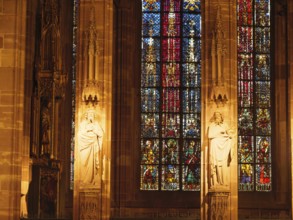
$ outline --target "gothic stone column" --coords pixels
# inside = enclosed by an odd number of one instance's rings
[[[95,0],[89,1],[83,0],[79,2],[78,14],[77,41],[77,62],[76,85],[75,145],[74,186],[74,219],[93,219],[97,220],[110,218],[110,183],[111,139],[112,97],[112,69],[113,7],[113,2],[109,0]]]
[[[236,1],[232,0],[226,0],[222,1],[214,0],[209,0],[204,2],[203,7],[203,33],[202,37],[203,41],[202,58],[202,156],[201,185],[201,219],[211,219],[215,220],[220,219],[238,219],[237,172],[237,54],[236,9]]]

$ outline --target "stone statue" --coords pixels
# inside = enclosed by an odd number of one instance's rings
[[[50,151],[51,127],[51,116],[50,112],[51,108],[51,103],[49,100],[45,99],[44,101],[43,99],[43,104],[41,112],[41,155],[50,155]]]
[[[80,179],[84,185],[94,185],[98,184],[99,175],[98,174],[100,163],[100,153],[102,148],[102,144],[103,130],[97,121],[95,121],[95,112],[92,110],[88,110],[85,115],[85,119],[81,122],[78,134],[78,144],[80,156],[81,165],[80,170]]]
[[[224,122],[221,112],[215,112],[211,120],[211,123],[208,128],[209,148],[210,175],[211,180],[210,185],[211,188],[216,188],[221,186],[224,187],[228,187],[228,183],[229,167],[232,156],[231,154],[232,144],[232,130],[227,130],[227,126]]]

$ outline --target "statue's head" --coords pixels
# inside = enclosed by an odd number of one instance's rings
[[[93,121],[95,119],[96,115],[95,111],[93,109],[89,109],[91,110],[86,111],[85,116],[86,119],[90,121]]]
[[[223,123],[223,117],[221,113],[219,112],[214,112],[214,114],[211,120],[211,122],[213,122],[217,124],[219,124]]]

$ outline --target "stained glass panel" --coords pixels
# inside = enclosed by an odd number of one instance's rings
[[[182,174],[183,190],[190,190],[194,191],[200,189],[200,143],[197,139],[194,139],[190,140],[185,140],[184,143],[184,147],[183,151],[182,160],[184,162],[184,166],[182,168]]]
[[[201,107],[200,102],[200,89],[184,89],[182,95],[182,109],[184,113],[187,113],[200,112]]]
[[[142,34],[144,36],[148,36],[150,35],[155,37],[160,36],[160,15],[156,13],[144,13],[142,17],[143,21]]]
[[[140,92],[141,98],[141,128],[140,161],[141,171],[140,190],[155,190],[174,191],[178,190],[191,191],[198,191],[200,186],[200,80],[201,69],[200,64],[201,44],[200,46],[201,28],[200,0],[142,0],[142,41],[141,88]]]
[[[141,114],[141,136],[144,137],[153,137],[158,138],[159,136],[159,114]]]
[[[254,165],[250,164],[240,164],[239,167],[239,190],[242,191],[253,191],[254,189]]]
[[[141,86],[144,87],[158,87],[160,84],[160,65],[156,63],[149,62],[147,63],[142,63],[142,72],[145,74],[142,74],[141,81]]]
[[[238,15],[237,19],[238,21],[238,25],[241,26],[252,25],[253,20],[252,16],[253,8],[253,0],[238,0],[238,8],[237,6],[238,11]]]
[[[182,36],[185,37],[200,37],[201,35],[201,16],[198,14],[183,14],[183,21],[182,19],[183,27],[182,26],[183,31]]]
[[[253,82],[251,81],[243,81],[239,80],[238,83],[238,103],[239,103],[241,107],[252,107],[253,105]]]
[[[201,6],[200,2],[201,4],[200,0],[184,0],[183,3],[183,11],[194,12],[200,12],[200,7]]]
[[[270,48],[271,44],[270,27],[270,0],[238,0],[238,4],[237,8],[238,12],[237,22],[238,26],[238,116],[238,152],[239,174],[239,191],[271,191],[271,147],[271,108],[272,90],[270,68]]]
[[[200,59],[200,40],[196,40],[193,38],[183,38],[183,53],[182,58],[183,62],[198,62]]]
[[[152,12],[150,11],[156,12],[160,12],[161,7],[160,6],[160,0],[146,0],[142,1],[142,11],[145,12],[149,11]]]
[[[158,173],[159,167],[156,165],[141,165],[141,185],[140,189],[143,190],[158,190],[159,186],[158,175],[159,171]]]
[[[185,63],[183,64],[182,65],[182,71],[183,77],[182,82],[184,87],[200,87],[201,78],[200,74],[201,68],[199,63]]]
[[[179,166],[177,165],[163,165],[162,168],[162,190],[170,190],[172,191],[179,190]]]
[[[188,138],[200,138],[200,119],[200,115],[196,114],[184,114],[183,117],[183,137]]]
[[[257,136],[256,139],[256,162],[259,163],[270,163],[271,161],[271,141],[270,137],[263,137]]]
[[[141,108],[142,112],[158,112],[159,110],[159,91],[156,89],[147,88],[141,90]]]
[[[238,52],[245,53],[252,53],[253,51],[253,29],[250,27],[238,27]]]
[[[257,164],[256,167],[256,190],[259,191],[271,191],[271,164]]]
[[[254,161],[254,137],[252,136],[239,136],[238,139],[238,147],[239,145],[238,158],[239,162],[244,163],[253,163]]]
[[[179,145],[178,140],[174,139],[165,139],[167,140],[163,140],[162,145],[163,143],[162,154],[162,164],[178,164],[179,162]]]

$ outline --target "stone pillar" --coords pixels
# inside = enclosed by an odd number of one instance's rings
[[[0,158],[1,156],[0,168],[1,172],[0,177],[0,219],[19,219],[20,215],[20,209],[21,193],[27,191],[27,179],[23,182],[21,191],[22,160],[21,156],[23,152],[24,144],[24,91],[25,60],[26,24],[26,12],[27,1],[23,0],[5,1],[1,0],[0,3],[0,141]]]
[[[287,11],[285,6],[283,9],[286,10],[287,16],[287,24],[286,22],[287,27],[286,28],[288,32],[287,33],[287,39],[286,39],[288,43],[287,48],[288,60],[287,67],[289,79],[288,81],[289,89],[288,94],[289,92],[288,102],[289,100],[288,106],[289,104],[289,110],[290,126],[289,124],[290,130],[290,150],[291,150],[290,154],[291,162],[290,160],[291,168],[291,197],[291,215],[293,211],[293,190],[292,192],[293,186],[293,180],[292,182],[293,176],[293,171],[292,173],[293,167],[293,163],[292,159],[293,153],[293,144],[292,140],[293,134],[293,86],[293,31],[292,27],[293,17],[293,2],[291,1],[287,1]],[[285,3],[285,1],[282,2]]]
[[[93,219],[97,220],[110,218],[110,188],[111,132],[112,104],[112,53],[113,33],[112,29],[113,17],[113,3],[109,0],[97,1],[99,0],[88,1],[82,0],[79,4],[78,13],[77,40],[77,62],[76,85],[76,96],[75,135],[74,194],[74,219]]]
[[[222,219],[231,220],[238,219],[238,204],[237,193],[238,189],[237,158],[237,54],[236,9],[236,1],[232,0],[226,0],[222,1],[214,0],[209,0],[204,2],[203,7],[203,22],[202,75],[202,149],[201,192],[201,219]]]

